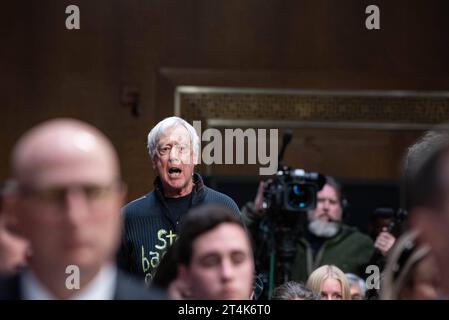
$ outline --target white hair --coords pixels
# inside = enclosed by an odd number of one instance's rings
[[[363,279],[356,275],[351,273],[346,273],[345,275],[350,285],[356,285],[359,287],[363,298],[365,298],[366,294],[367,288],[365,281]]]
[[[188,132],[190,136],[190,140],[195,159],[199,156],[200,140],[195,128],[186,121],[180,117],[172,116],[164,119],[154,126],[151,130],[148,135],[147,145],[151,158],[153,159],[156,153],[158,140],[161,135],[166,130],[175,126],[180,125],[184,126]]]

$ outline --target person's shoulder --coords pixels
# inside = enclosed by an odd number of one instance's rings
[[[123,272],[119,270],[117,277],[117,284],[115,298],[117,300],[165,300],[169,299],[165,291],[155,288],[147,287],[144,283],[139,281]]]
[[[240,215],[240,211],[237,205],[233,199],[227,195],[211,188],[206,186],[204,186],[205,193],[206,193],[204,202],[207,203],[216,204],[220,204],[225,206],[229,208]]]
[[[373,245],[373,241],[372,240],[367,234],[363,233],[355,227],[354,226],[342,225],[342,230],[346,238],[348,238],[352,241],[356,241],[361,245],[367,244],[372,246]]]
[[[20,299],[20,284],[19,286],[20,280],[20,276],[18,275],[0,275],[0,300],[16,300]]]
[[[125,205],[122,209],[123,214],[127,217],[135,215],[139,215],[145,212],[148,212],[148,208],[149,208],[153,205],[154,199],[154,191],[152,191],[136,199],[131,201]]]
[[[233,201],[232,198],[231,198],[225,194],[218,191],[207,186],[204,186],[205,191],[207,196],[211,198],[224,199],[228,200]]]

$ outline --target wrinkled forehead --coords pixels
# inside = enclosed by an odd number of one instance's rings
[[[191,138],[188,130],[184,126],[180,124],[175,125],[167,128],[159,134],[159,135],[157,139],[157,144],[158,146],[166,144],[190,144]]]

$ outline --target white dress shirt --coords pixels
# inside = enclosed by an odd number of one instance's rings
[[[117,275],[117,269],[113,264],[108,264],[100,269],[96,276],[83,288],[77,289],[73,289],[76,293],[69,298],[71,300],[112,300],[114,297],[116,289]],[[32,271],[28,269],[20,279],[20,286],[22,294],[22,299],[27,300],[53,300],[57,299],[36,277]]]

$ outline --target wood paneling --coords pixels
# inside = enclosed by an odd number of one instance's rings
[[[224,1],[196,0],[76,0],[81,12],[81,31],[65,30],[65,7],[74,2],[63,0],[33,0],[22,2],[9,0],[2,3],[0,64],[1,108],[0,125],[1,129],[0,180],[8,176],[9,153],[14,142],[25,129],[42,120],[58,116],[72,116],[91,122],[109,135],[119,151],[122,161],[124,176],[130,187],[130,199],[148,190],[154,176],[145,148],[146,134],[156,121],[173,113],[173,85],[180,84],[273,87],[305,89],[378,89],[449,90],[449,43],[446,38],[449,33],[449,1],[375,1],[381,9],[381,31],[367,31],[364,27],[365,7],[372,2],[356,0],[337,1],[331,0],[228,0]],[[309,155],[298,163],[316,169],[322,168],[338,175],[381,177],[392,176],[400,153],[418,132],[404,132],[400,134],[370,132],[337,134],[333,131],[311,130],[301,134],[301,138],[295,141],[299,148],[309,140]],[[121,88],[125,83],[140,89],[142,113],[138,119],[120,104]],[[362,161],[353,160],[358,155],[378,159],[378,163]],[[343,161],[351,151],[351,162]],[[333,154],[342,158],[332,161]]]

